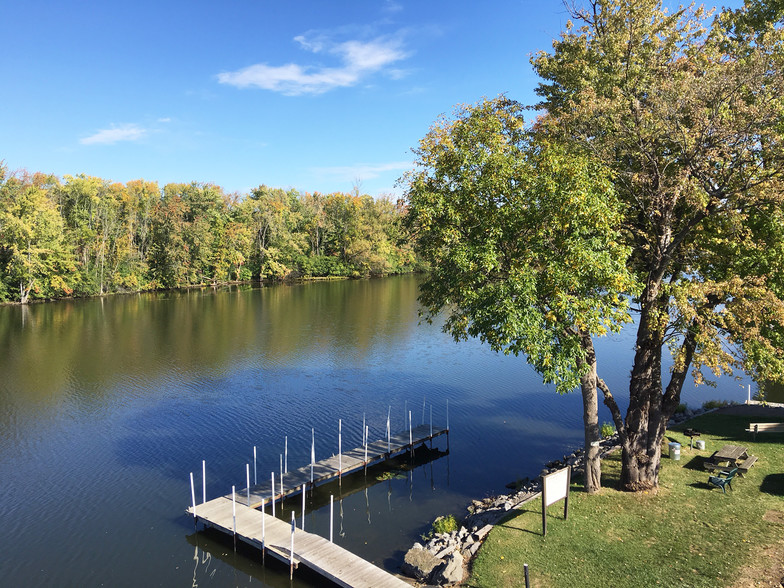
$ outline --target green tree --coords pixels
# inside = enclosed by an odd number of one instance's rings
[[[663,436],[667,421],[678,405],[683,384],[691,368],[696,381],[742,369],[760,378],[780,380],[784,375],[784,309],[782,272],[782,215],[784,160],[784,42],[781,23],[781,3],[753,0],[743,10],[722,12],[714,20],[700,8],[683,8],[670,15],[657,0],[597,0],[572,13],[580,27],[570,25],[549,51],[534,56],[533,65],[543,80],[538,89],[544,114],[539,123],[539,131],[592,155],[613,171],[615,190],[623,204],[623,216],[618,228],[633,252],[628,265],[644,288],[636,301],[639,310],[635,356],[630,379],[629,407],[624,420],[609,389],[600,381],[606,404],[610,407],[623,447],[622,483],[628,490],[646,490],[657,486]],[[669,375],[662,372],[662,353],[667,344],[675,357]]]
[[[621,209],[606,171],[589,158],[547,140],[535,140],[525,128],[520,104],[503,97],[458,109],[453,119],[441,119],[415,149],[417,169],[407,177],[408,225],[414,233],[420,254],[433,266],[420,291],[428,320],[445,313],[444,329],[457,340],[476,336],[497,351],[522,355],[560,394],[581,386],[585,410],[586,484],[590,492],[600,488],[598,448],[591,444],[599,440],[596,362],[592,337],[618,330],[629,318],[627,292],[634,290],[634,281],[624,265],[630,249],[621,244],[617,228]]]
[[[63,238],[63,222],[55,204],[49,197],[47,187],[56,181],[51,176],[22,174],[18,176],[8,174],[5,166],[0,163],[0,265],[3,285],[0,289],[0,295],[4,298],[10,297],[24,304],[34,297],[46,297],[72,293],[67,279],[74,268]]]

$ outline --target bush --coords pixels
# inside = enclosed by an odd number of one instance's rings
[[[708,410],[725,407],[729,405],[729,401],[723,400],[711,400],[703,403],[702,407],[704,410]]]
[[[607,438],[612,436],[616,431],[614,425],[608,422],[605,422],[601,425],[600,432],[602,438]]]
[[[431,529],[428,533],[422,536],[423,540],[428,540],[435,535],[445,533],[450,533],[459,529],[459,524],[455,517],[451,515],[441,516],[437,517],[432,524]]]
[[[674,410],[675,414],[680,414],[685,413],[688,407],[685,403],[682,403],[678,405],[678,407]]]

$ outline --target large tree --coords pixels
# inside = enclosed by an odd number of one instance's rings
[[[634,290],[634,282],[624,263],[630,252],[619,240],[620,208],[607,172],[587,156],[573,153],[553,141],[536,141],[523,124],[522,107],[514,101],[501,97],[458,109],[453,118],[439,120],[419,144],[417,167],[407,178],[408,224],[415,233],[419,251],[433,266],[422,287],[421,298],[430,319],[443,312],[446,316],[444,328],[458,340],[475,335],[499,352],[523,354],[531,365],[561,393],[580,386],[583,394],[586,449],[586,487],[591,493],[600,487],[596,357],[592,337],[604,334],[629,320],[627,300],[622,294]]]
[[[638,311],[636,347],[630,382],[629,407],[624,420],[607,386],[601,386],[621,436],[623,451],[622,484],[631,491],[657,487],[663,436],[667,421],[678,405],[683,384],[691,368],[697,381],[742,369],[759,379],[781,379],[784,374],[784,282],[782,278],[784,174],[784,37],[781,24],[781,2],[752,1],[744,10],[722,12],[714,19],[700,8],[683,8],[670,15],[657,0],[596,0],[572,12],[579,27],[569,25],[550,53],[543,52],[533,57],[533,65],[544,81],[538,88],[543,112],[538,131],[584,151],[613,170],[615,189],[625,208],[619,229],[634,250],[628,265],[644,288],[637,300]],[[673,368],[663,372],[662,354],[667,345],[674,354]]]

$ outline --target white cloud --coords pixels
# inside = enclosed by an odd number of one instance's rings
[[[102,129],[91,135],[80,140],[81,144],[89,145],[94,144],[113,144],[122,141],[135,141],[141,139],[147,134],[147,130],[134,124],[125,124],[121,125],[113,125],[108,129]]]
[[[281,93],[287,95],[320,94],[339,87],[347,87],[355,85],[366,76],[382,70],[387,66],[406,58],[408,54],[403,48],[399,38],[389,37],[381,37],[368,41],[351,40],[335,44],[324,34],[298,35],[294,39],[303,48],[314,53],[326,53],[336,56],[341,64],[335,67],[301,65],[293,63],[279,66],[272,66],[265,63],[256,64],[233,72],[224,72],[217,75],[219,82],[240,88],[255,87]],[[392,75],[399,75],[400,69],[393,71]]]
[[[357,179],[366,180],[378,178],[382,174],[388,172],[398,172],[407,170],[413,167],[412,162],[406,161],[400,161],[377,164],[364,164],[364,163],[348,166],[317,167],[310,169],[315,175],[328,176],[345,181],[353,181]]]

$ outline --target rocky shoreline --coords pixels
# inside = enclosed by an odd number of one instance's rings
[[[541,495],[541,476],[571,465],[575,475],[583,473],[584,449],[581,448],[559,460],[548,462],[536,480],[525,479],[519,483],[508,484],[513,488],[509,493],[474,501],[467,508],[468,512],[458,529],[449,533],[438,533],[424,543],[416,542],[406,554],[401,569],[402,573],[422,584],[431,585],[444,585],[460,583],[466,575],[470,562],[491,530],[513,509],[518,508]],[[620,447],[618,433],[600,441],[600,458],[602,459]],[[708,411],[688,409],[673,416],[668,423],[668,427],[678,424]]]

